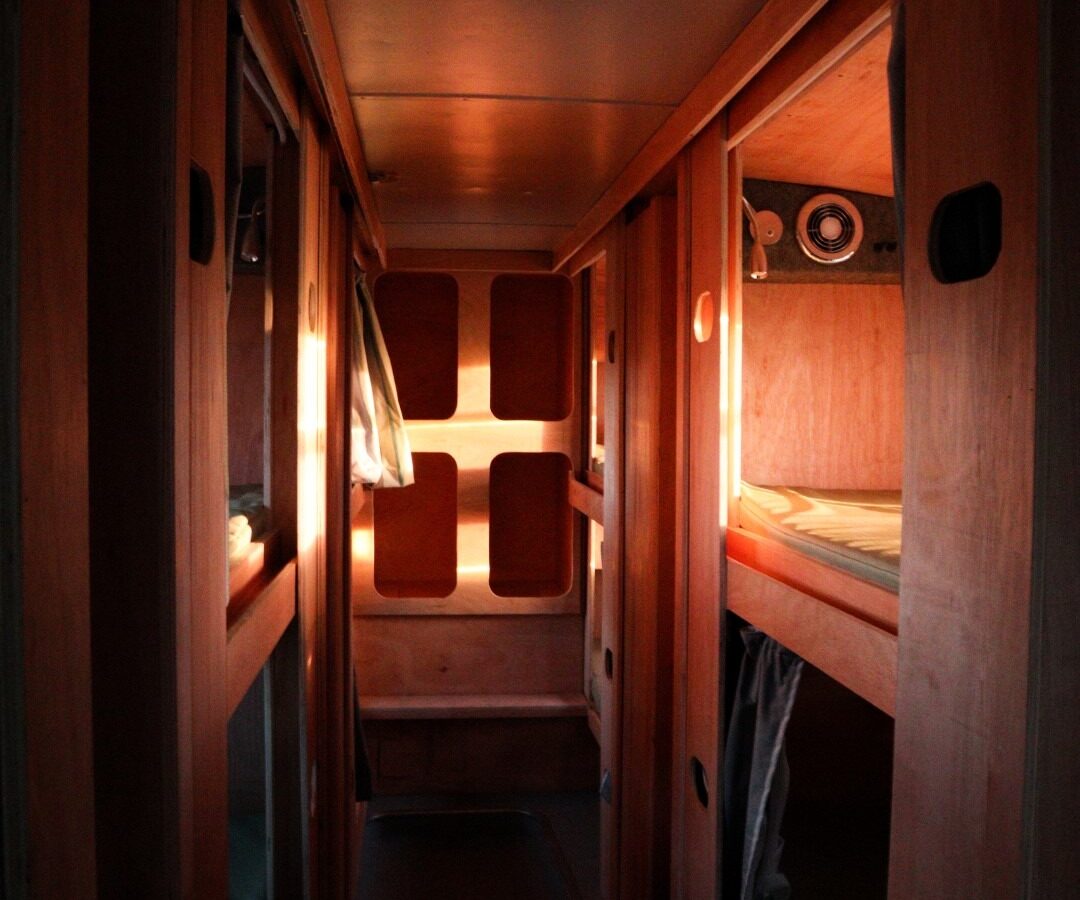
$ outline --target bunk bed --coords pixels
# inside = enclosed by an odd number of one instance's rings
[[[774,501],[771,511],[755,502],[760,495],[783,498],[785,494],[748,486],[740,502],[739,525],[727,528],[728,610],[763,631],[889,715],[895,711],[900,503],[882,503],[886,510],[867,517],[864,507],[846,502],[834,505],[841,522],[847,514],[849,524],[805,525],[814,517],[796,506],[785,514]],[[888,550],[862,550],[862,546],[888,544]],[[870,519],[870,528],[860,533],[858,523]],[[790,492],[795,497],[828,492]]]

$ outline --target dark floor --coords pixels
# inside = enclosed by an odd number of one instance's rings
[[[502,900],[507,882],[516,873],[536,872],[528,878],[543,897],[599,898],[599,800],[594,792],[575,793],[404,796],[379,798],[369,804],[363,852],[364,869],[358,889],[359,900],[379,900],[383,897],[447,897],[459,890],[460,871],[477,873],[466,892],[456,894],[479,900]],[[435,817],[412,819],[394,814],[415,812],[496,811],[507,813],[500,818],[490,815],[458,818],[448,822]],[[408,869],[400,867],[395,855],[408,853],[425,868],[416,879]],[[381,869],[401,887],[396,893],[385,893],[376,882],[375,873]],[[433,852],[433,839],[444,849],[451,834],[461,842],[448,853]]]
[[[885,900],[887,889],[893,742],[893,720],[812,666],[806,664],[787,734],[787,751],[791,772],[790,792],[781,832],[785,842],[780,868],[790,880],[792,900]]]

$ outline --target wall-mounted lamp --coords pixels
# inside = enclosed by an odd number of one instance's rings
[[[239,251],[240,259],[246,263],[257,263],[261,261],[264,255],[262,235],[259,222],[259,217],[264,216],[266,211],[265,198],[259,197],[252,204],[250,211],[246,214],[241,214],[238,218],[247,220]]]
[[[765,280],[768,274],[768,265],[764,246],[774,244],[779,240],[783,230],[782,222],[776,213],[769,211],[756,211],[744,195],[742,199],[743,206],[749,225],[750,234],[753,240],[750,256],[750,268],[749,275],[752,280]]]

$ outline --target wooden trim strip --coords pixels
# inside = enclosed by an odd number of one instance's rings
[[[577,615],[581,613],[581,601],[573,591],[558,597],[505,597],[491,594],[487,589],[469,593],[459,582],[457,593],[445,598],[427,597],[386,598],[376,594],[364,595],[354,584],[353,603],[353,617],[378,616],[434,616],[521,615]]]
[[[331,127],[340,150],[354,193],[358,199],[365,231],[381,265],[386,266],[387,254],[385,234],[368,174],[368,168],[358,128],[353,114],[338,50],[328,12],[324,0],[291,0],[290,5],[326,105]]]
[[[296,561],[292,559],[246,607],[242,613],[228,628],[227,647],[227,692],[228,714],[232,714],[292,620],[296,610]]]
[[[729,557],[727,569],[728,584],[727,605],[729,610],[768,634],[789,649],[889,715],[895,716],[897,673],[897,637],[838,608],[793,588]]]
[[[388,268],[396,271],[409,270],[443,272],[464,271],[490,271],[506,273],[552,272],[552,256],[550,252],[538,251],[447,250],[411,249],[393,249],[388,252]]]
[[[556,694],[427,695],[364,695],[360,697],[361,717],[367,720],[478,719],[585,717],[589,710],[584,694]]]
[[[729,109],[729,143],[734,147],[881,29],[890,19],[891,4],[880,0],[832,0],[820,14],[807,24],[731,102]]]
[[[295,83],[287,55],[268,16],[266,9],[258,0],[241,0],[241,18],[245,37],[253,51],[260,67],[293,133],[298,136],[300,127],[300,108]]]
[[[600,258],[605,256],[607,251],[607,236],[601,231],[594,235],[578,250],[568,259],[561,263],[557,270],[570,277],[574,277],[585,268],[596,263]]]
[[[825,4],[826,0],[769,0],[740,33],[707,74],[655,133],[555,251],[555,269],[561,268],[666,166],[793,37]]]
[[[816,560],[778,542],[740,528],[732,527],[727,530],[727,555],[729,559],[739,562],[894,635],[898,633],[899,600],[898,595],[884,588]]]
[[[569,486],[569,502],[572,507],[592,520],[603,526],[603,492],[597,490],[590,485],[577,480],[572,472],[568,474]]]
[[[355,520],[357,516],[367,503],[367,491],[362,483],[351,484],[350,493],[350,501],[349,505],[350,513],[350,524]]]

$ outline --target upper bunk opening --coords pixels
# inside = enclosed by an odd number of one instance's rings
[[[732,0],[719,6],[707,0],[678,0],[665,4],[537,4],[522,0],[481,0],[433,5],[414,0],[406,2],[331,0],[327,3],[352,112],[361,135],[368,168],[375,173],[374,196],[389,246],[397,248],[552,250],[559,245],[708,71],[761,6],[761,0]]]
[[[787,515],[811,555],[838,542],[828,540],[838,515],[851,514],[875,534],[838,548],[865,577],[896,589],[903,434],[903,307],[899,279],[899,249],[893,192],[887,66],[891,29],[884,27],[742,143],[743,194],[757,213],[766,259],[764,278],[751,258],[751,225],[745,224],[742,311],[741,477],[745,485],[740,504],[772,527]],[[767,216],[775,212],[778,235],[766,235]],[[895,541],[880,532],[880,520],[888,519]],[[830,526],[820,536],[812,525],[820,518]],[[766,493],[759,486],[784,486]]]

